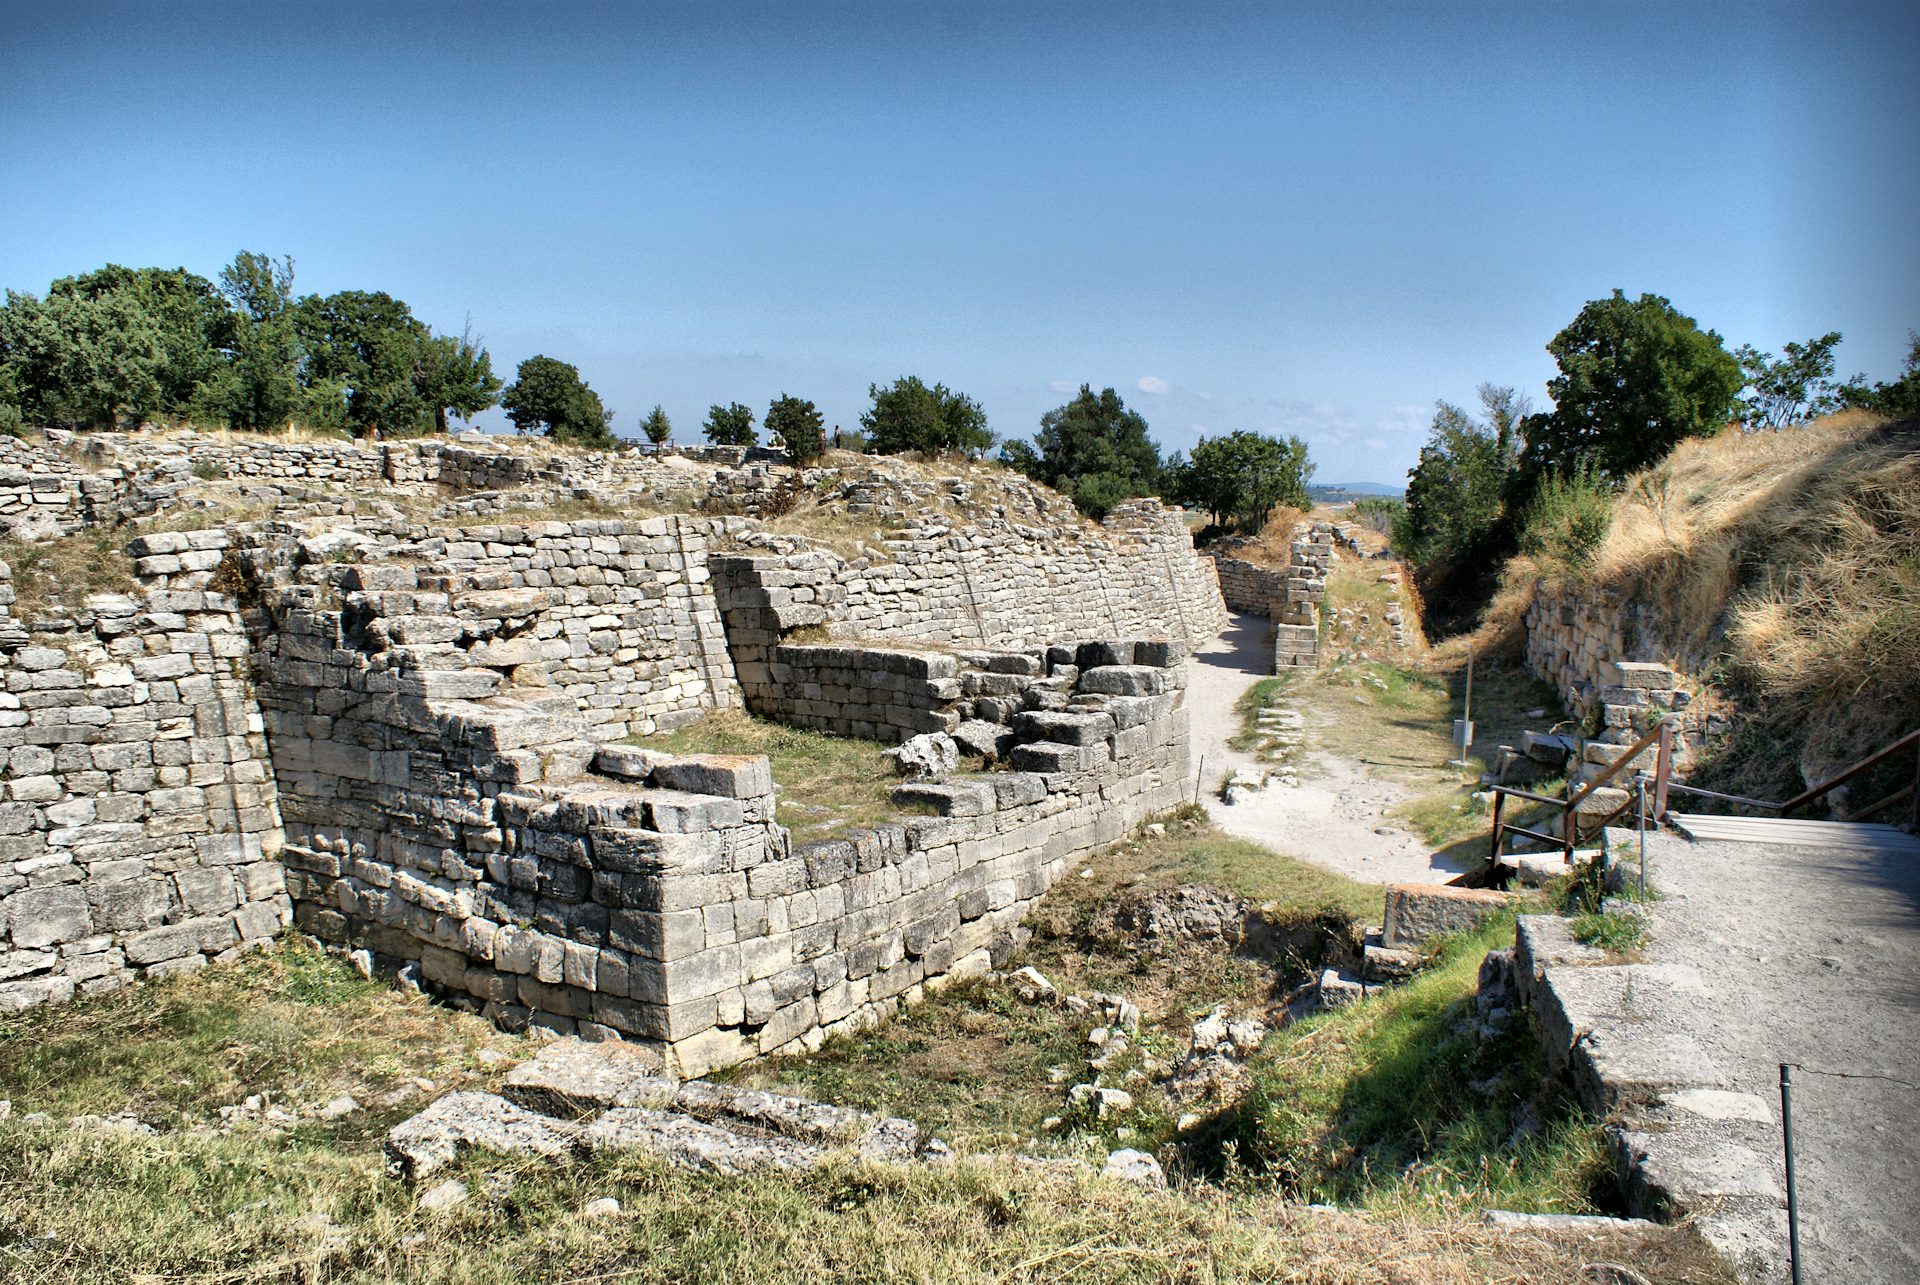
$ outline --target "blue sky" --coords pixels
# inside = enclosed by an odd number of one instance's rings
[[[1003,436],[1025,435],[1082,382],[1118,388],[1169,451],[1236,428],[1306,436],[1322,480],[1399,480],[1416,455],[1437,397],[1470,404],[1480,381],[1518,385],[1544,403],[1548,338],[1612,287],[1663,294],[1728,340],[1768,348],[1839,328],[1842,368],[1891,378],[1919,321],[1920,6],[1820,4],[1480,5],[778,4],[774,5],[196,4],[163,5],[0,4],[0,284],[29,291],[108,261],[216,272],[240,248],[293,255],[297,290],[386,289],[443,331],[471,322],[503,372],[541,351],[577,364],[629,433],[656,401],[692,441],[709,403],[804,395],[853,428],[874,382],[914,373],[975,395]]]

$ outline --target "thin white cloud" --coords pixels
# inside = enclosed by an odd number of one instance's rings
[[[1156,376],[1148,375],[1140,378],[1137,382],[1137,388],[1144,393],[1159,395],[1169,393],[1171,385],[1167,380]]]
[[[1050,392],[1058,394],[1076,392],[1078,386],[1072,380],[1057,379],[1049,382],[1047,387]]]
[[[1374,451],[1382,451],[1387,449],[1387,444],[1383,439],[1370,437],[1364,440],[1364,446],[1368,449]]]

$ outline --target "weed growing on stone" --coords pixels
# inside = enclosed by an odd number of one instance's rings
[[[1580,914],[1573,918],[1569,929],[1576,941],[1619,954],[1627,954],[1638,950],[1644,944],[1645,922],[1640,916],[1631,913],[1614,911],[1599,911]]]
[[[29,622],[57,608],[79,609],[87,595],[95,593],[128,593],[137,588],[131,559],[124,550],[131,534],[121,527],[92,527],[76,534],[46,541],[0,540],[0,560],[11,568],[16,597],[11,613],[18,619]]]

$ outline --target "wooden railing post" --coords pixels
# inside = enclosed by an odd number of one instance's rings
[[[1492,846],[1489,858],[1489,870],[1497,867],[1503,840],[1503,816],[1505,797],[1504,792],[1496,789],[1492,822]]]
[[[1916,743],[1916,759],[1915,774],[1909,821],[1909,829],[1920,835],[1920,743]]]
[[[1672,723],[1664,718],[1660,725],[1660,738],[1656,764],[1656,791],[1653,819],[1657,825],[1664,819],[1668,793],[1668,784],[1672,773],[1673,743]]]

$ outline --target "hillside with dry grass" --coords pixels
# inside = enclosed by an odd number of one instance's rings
[[[1540,589],[1573,586],[1640,604],[1667,654],[1716,687],[1737,713],[1734,732],[1702,768],[1707,775],[1744,792],[1781,797],[1812,776],[1853,760],[1920,724],[1920,421],[1886,422],[1865,412],[1850,412],[1777,432],[1724,435],[1685,442],[1659,464],[1632,477],[1612,502],[1601,538],[1580,557],[1516,557],[1473,642],[1482,649],[1516,649],[1523,613]]]

